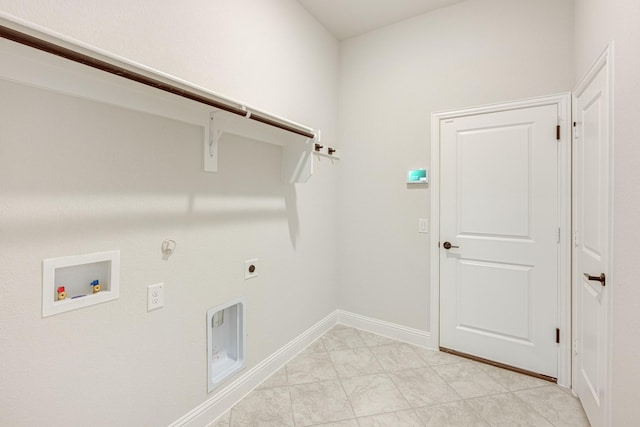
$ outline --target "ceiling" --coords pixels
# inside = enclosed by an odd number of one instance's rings
[[[464,0],[298,0],[315,18],[337,38],[341,40],[355,36],[422,14],[463,1]]]

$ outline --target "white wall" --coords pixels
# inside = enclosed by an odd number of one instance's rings
[[[430,210],[430,189],[406,188],[406,170],[430,166],[430,116],[431,112],[568,91],[573,87],[572,48],[573,2],[569,0],[475,0],[464,2],[345,41],[341,46],[339,123],[342,154],[340,174],[340,308],[422,330],[429,330],[429,235],[418,234],[418,218],[428,218]]]
[[[189,2],[189,7],[167,0],[148,2],[133,2],[126,0],[103,2],[72,0],[0,0],[0,10],[186,80],[227,96],[235,98],[254,106],[321,129],[329,141],[334,139],[333,129],[336,113],[334,106],[337,65],[335,53],[339,43],[294,0],[271,0],[267,2],[254,0],[197,0]]]
[[[257,363],[336,307],[420,329],[429,330],[428,235],[417,234],[417,218],[429,216],[429,189],[406,189],[405,170],[429,165],[430,112],[570,90],[609,40],[616,40],[616,220],[614,282],[614,426],[640,424],[633,396],[640,374],[637,362],[640,292],[634,281],[637,254],[640,175],[634,170],[638,152],[634,102],[640,91],[637,75],[640,7],[635,0],[576,0],[574,49],[572,0],[471,0],[349,40],[342,45],[338,71],[338,44],[294,0],[196,0],[187,8],[173,2],[100,1],[0,0],[0,10],[280,115],[322,129],[325,141],[339,141],[343,156],[339,172],[328,162],[322,162],[309,184],[289,186],[279,182],[279,148],[230,137],[221,143],[221,171],[216,176],[200,173],[200,130],[188,125],[2,82],[0,138],[0,269],[0,425],[77,425],[164,425],[206,400],[204,310],[241,294],[249,297],[249,367]],[[122,290],[118,301],[46,319],[40,318],[41,259],[109,249],[122,250]],[[146,313],[146,285],[159,281],[167,283],[167,304],[161,311]],[[242,260],[259,256],[264,270],[257,282],[241,280]],[[179,248],[171,259],[162,261],[158,246],[164,238],[175,238]],[[318,266],[335,262],[339,229],[339,271]],[[334,198],[340,178],[340,201]],[[339,298],[333,287],[339,277]],[[336,104],[341,118],[338,131]]]
[[[640,27],[637,22],[640,17],[640,3],[635,0],[578,0],[576,4],[575,22],[576,68],[576,82],[580,80],[610,40],[614,42],[614,260],[611,289],[613,300],[613,353],[612,426],[625,426],[640,425],[640,413],[637,402],[637,386],[640,382],[640,365],[637,359],[640,349],[638,334],[640,327],[640,289],[638,285],[638,243],[640,239],[640,227],[636,224],[640,214],[640,176],[637,165],[640,158],[640,132],[637,127],[638,101],[640,97],[640,56]]]
[[[248,367],[253,367],[335,309],[337,221],[337,167],[322,161],[308,184],[288,185],[280,181],[281,159],[279,147],[227,136],[221,140],[219,174],[202,173],[202,130],[196,126],[2,81],[0,85],[0,283],[0,425],[104,426],[168,425],[212,396],[207,394],[205,322],[206,310],[238,296],[247,296]],[[336,124],[338,43],[293,0],[190,2],[190,9],[177,2],[112,2],[0,0],[0,9],[45,27],[322,130],[326,140],[335,142]],[[121,293],[118,301],[42,319],[41,314],[42,259],[114,249],[122,251]],[[146,312],[146,286],[161,281],[166,282],[166,307],[150,313]],[[260,258],[260,278],[243,281],[244,259]],[[176,254],[163,261],[159,246],[164,238],[177,241]]]

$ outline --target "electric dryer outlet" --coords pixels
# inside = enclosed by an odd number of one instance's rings
[[[258,259],[250,259],[252,260],[247,260],[245,261],[244,270],[244,279],[246,280],[258,277],[259,271],[259,266]]]

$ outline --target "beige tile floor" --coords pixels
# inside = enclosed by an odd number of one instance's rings
[[[331,330],[273,375],[212,425],[215,427],[262,426],[390,427],[417,426],[441,427],[494,426],[514,427],[519,426],[589,426],[580,404],[569,392],[551,383],[444,353],[432,351],[359,330],[338,325]]]

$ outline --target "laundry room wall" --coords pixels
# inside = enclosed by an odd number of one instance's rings
[[[344,153],[340,172],[339,303],[341,309],[423,331],[430,331],[429,241],[433,235],[418,233],[418,218],[429,218],[432,200],[430,187],[405,185],[407,170],[432,167],[434,160],[430,158],[430,115],[434,112],[570,91],[573,85],[573,2],[569,0],[474,0],[459,3],[344,41],[341,46],[340,67],[339,135]]]
[[[218,174],[202,172],[203,128],[93,100],[80,98],[0,79],[0,326],[0,425],[97,426],[169,425],[216,394],[207,394],[206,338],[206,310],[240,296],[247,299],[247,370],[255,366],[332,312],[336,307],[337,217],[337,163],[316,161],[314,176],[305,184],[289,184],[281,181],[281,147],[225,134],[220,143]],[[0,12],[98,48],[322,131],[325,142],[336,144],[338,42],[294,0],[259,2],[251,0],[174,2],[0,0]],[[43,319],[41,304],[43,259],[108,250],[121,251],[120,299]],[[147,285],[165,283],[165,307],[147,313]],[[244,261],[259,258],[260,277],[244,281]],[[163,260],[160,246],[164,239],[176,240],[175,254]]]

